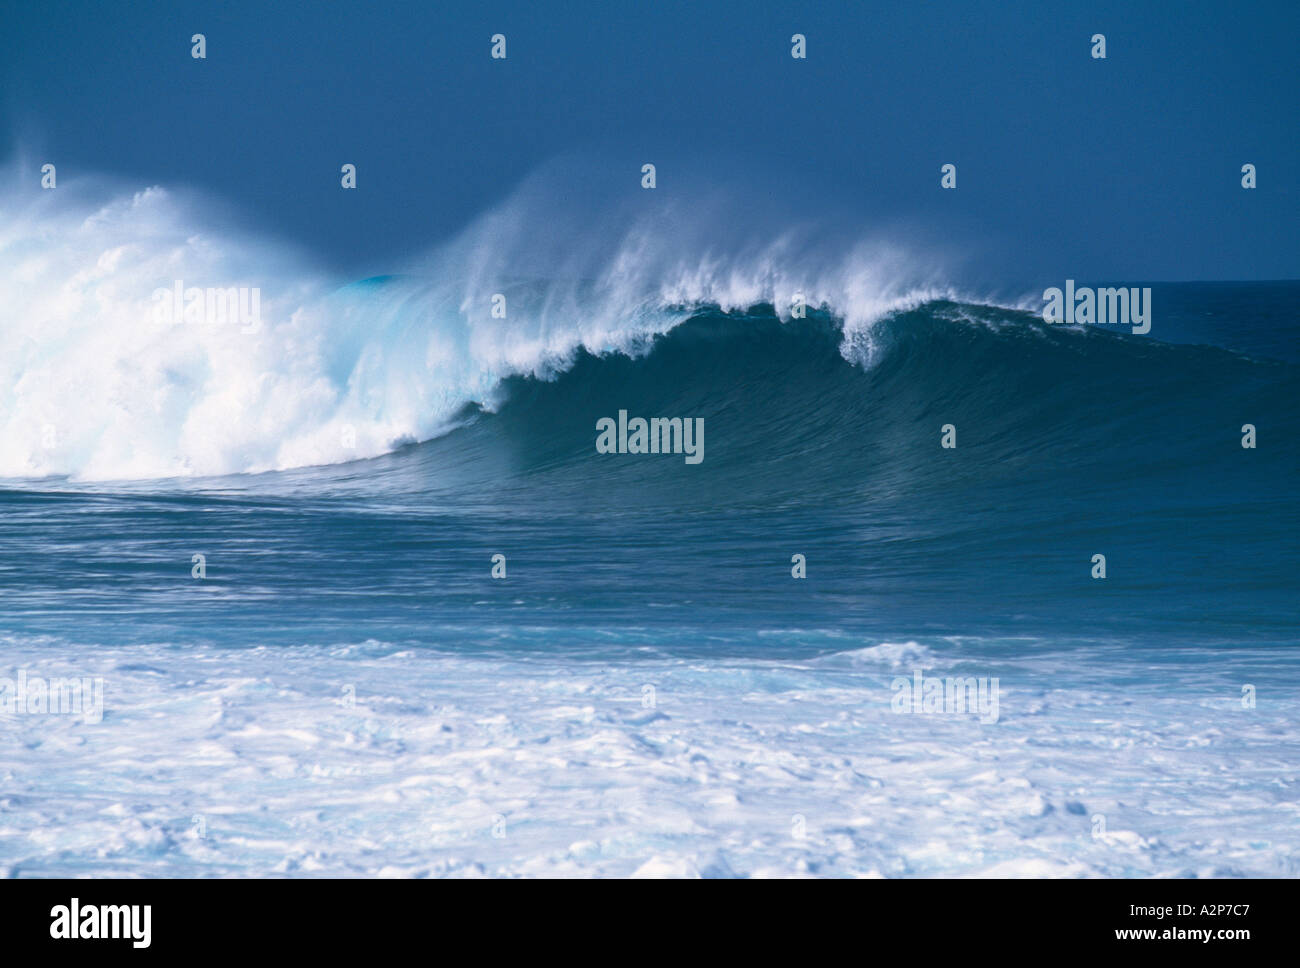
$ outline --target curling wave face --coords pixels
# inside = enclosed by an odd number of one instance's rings
[[[66,476],[81,480],[142,479],[237,474],[344,462],[378,455],[446,432],[464,405],[497,406],[502,381],[515,376],[551,376],[568,368],[579,353],[637,352],[705,305],[737,310],[768,301],[789,316],[796,297],[834,313],[845,325],[845,350],[867,365],[872,361],[871,324],[885,313],[943,294],[913,260],[885,244],[861,243],[828,252],[794,232],[720,249],[704,210],[667,207],[651,216],[611,212],[601,227],[559,217],[532,184],[402,274],[349,283],[330,278],[301,253],[233,226],[210,202],[157,187],[127,193],[103,182],[86,182],[0,202],[0,478]],[[237,291],[256,318],[226,318],[210,294]]]

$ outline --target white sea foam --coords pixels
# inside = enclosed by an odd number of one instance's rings
[[[477,658],[367,645],[235,650],[141,647],[121,649],[9,638],[0,673],[103,675],[106,686],[105,719],[96,725],[61,716],[6,715],[0,752],[0,869],[16,876],[257,875],[332,876],[1293,876],[1300,874],[1294,691],[1247,711],[1237,703],[1230,670],[1174,663],[1152,675],[1149,658],[1049,656],[1003,666],[1003,717],[993,725],[962,715],[896,715],[890,710],[892,661],[926,662],[927,653],[876,645],[878,663],[644,658],[596,662],[564,657]],[[1123,687],[1071,675],[1092,663]],[[1254,673],[1278,659],[1262,652],[1244,658]]]
[[[837,653],[827,657],[823,661],[829,663],[848,663],[867,666],[876,665],[891,669],[910,668],[919,665],[931,666],[938,659],[930,648],[912,641],[902,643],[888,642],[843,653]]]

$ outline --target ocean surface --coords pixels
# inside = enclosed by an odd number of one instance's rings
[[[0,347],[0,677],[103,677],[103,717],[0,708],[0,871],[13,876],[572,876],[1294,876],[1300,873],[1300,627],[1298,283],[1152,283],[1153,330],[1045,325],[1035,310],[920,289],[861,313],[820,297],[797,319],[770,293],[675,290],[654,303],[585,303],[527,279],[508,292],[513,305],[549,299],[543,325],[430,323],[441,295],[416,272],[331,287],[257,333],[138,324],[148,292],[111,306],[114,288],[140,254],[99,250],[80,291],[41,283],[59,261],[30,265],[0,236],[11,263]],[[628,415],[704,418],[704,457],[596,453],[596,421]],[[998,715],[896,711],[897,679],[925,676],[998,679]],[[955,426],[956,448],[940,447],[943,425]],[[1257,447],[1242,448],[1243,424],[1256,427]]]

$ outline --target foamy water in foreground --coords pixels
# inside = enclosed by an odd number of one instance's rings
[[[1300,709],[1294,669],[1281,650],[1234,650],[1211,665],[1187,655],[1140,656],[1100,646],[969,665],[961,645],[890,644],[798,661],[668,658],[644,650],[623,661],[521,656],[478,658],[382,646],[229,649],[152,647],[75,649],[45,639],[8,641],[1,676],[103,676],[106,696],[102,723],[71,716],[5,715],[0,749],[0,870],[10,876],[802,876],[1293,876],[1300,872],[1300,744],[1293,727]],[[999,720],[981,724],[976,714],[898,714],[891,709],[893,680],[918,668],[928,675],[994,675],[1000,678]],[[1242,708],[1241,684],[1262,682],[1254,709]]]

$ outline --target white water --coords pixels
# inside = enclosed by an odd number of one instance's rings
[[[66,180],[51,191],[10,173],[3,182],[27,186],[0,197],[0,478],[66,475],[85,480],[158,478],[252,472],[348,461],[387,452],[400,443],[437,436],[466,402],[493,405],[500,380],[514,374],[546,375],[566,365],[576,350],[633,352],[689,315],[684,307],[715,303],[728,311],[770,301],[787,318],[796,290],[813,306],[825,305],[843,318],[850,358],[871,362],[870,323],[887,312],[951,293],[937,282],[938,270],[897,247],[876,240],[834,245],[810,231],[780,226],[738,233],[730,209],[677,199],[647,210],[578,214],[559,205],[552,176],[538,176],[443,247],[408,264],[401,284],[369,288],[328,276],[303,252],[233,225],[209,200],[161,188]],[[199,289],[241,287],[260,290],[260,326],[253,332],[235,322],[156,322],[154,293],[177,282]],[[491,318],[491,296],[499,291],[508,297],[506,319]]]
[[[0,872],[15,876],[219,876],[223,875],[560,876],[1294,876],[1300,873],[1300,751],[1293,727],[1300,709],[1295,694],[1261,696],[1258,709],[1241,709],[1236,682],[1287,681],[1268,652],[1236,651],[1211,667],[1184,657],[1155,667],[1120,650],[1082,656],[1074,651],[1001,662],[1001,718],[990,725],[966,715],[898,715],[891,710],[890,679],[919,665],[939,675],[954,662],[916,644],[896,643],[805,661],[644,658],[595,662],[563,657],[475,658],[365,646],[243,650],[71,647],[56,641],[8,640],[0,674],[104,676],[106,700],[102,723],[48,715],[0,715]]]

